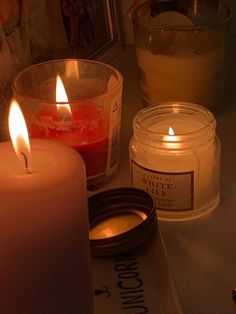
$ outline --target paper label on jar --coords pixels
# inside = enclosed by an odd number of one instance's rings
[[[178,172],[165,172],[157,171],[145,168],[132,161],[132,180],[133,186],[143,189],[154,197],[156,204],[156,208],[163,210],[189,210],[193,209],[194,203],[194,171]]]
[[[118,91],[116,95],[112,95],[112,99],[109,99],[110,103],[110,117],[109,138],[108,151],[107,168],[106,173],[109,177],[112,173],[116,171],[119,163],[120,139],[120,135],[121,113],[121,91],[122,90]]]

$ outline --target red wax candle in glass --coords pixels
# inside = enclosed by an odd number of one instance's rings
[[[83,104],[82,105],[71,108],[71,115],[64,117],[62,112],[60,115],[60,110],[56,108],[49,108],[39,111],[31,121],[29,127],[31,137],[47,138],[61,141],[77,150],[80,153],[84,160],[86,167],[87,176],[93,176],[106,171],[108,148],[109,124],[108,116],[104,110],[97,106]]]
[[[35,64],[23,70],[16,75],[13,81],[12,87],[14,96],[20,105],[26,119],[30,134],[32,138],[44,138],[61,141],[77,150],[83,158],[85,163],[86,169],[88,188],[93,190],[100,187],[111,180],[117,172],[119,163],[119,145],[121,113],[121,99],[123,82],[122,75],[114,68],[106,64],[94,60],[72,59],[61,59]],[[61,82],[58,84],[58,76]],[[57,88],[59,84],[62,88]]]

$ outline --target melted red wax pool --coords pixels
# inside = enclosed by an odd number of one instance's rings
[[[63,115],[63,112],[58,111],[57,108],[48,108],[37,112],[29,127],[31,138],[45,138],[60,141],[72,147],[80,153],[84,160],[86,168],[87,176],[93,176],[106,171],[108,148],[109,122],[108,116],[104,110],[98,106],[86,105],[82,105],[75,107],[71,107],[72,115]]]

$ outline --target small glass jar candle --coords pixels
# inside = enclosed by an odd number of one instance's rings
[[[219,202],[220,186],[220,143],[215,131],[216,126],[216,122],[212,113],[202,106],[194,104],[182,102],[174,103],[169,102],[154,106],[150,106],[138,112],[133,121],[133,127],[134,135],[130,142],[130,162],[132,182],[133,186],[144,190],[150,193],[155,199],[158,217],[164,220],[186,220],[196,218],[214,210],[217,206]]]

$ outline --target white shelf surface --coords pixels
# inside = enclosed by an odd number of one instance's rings
[[[226,95],[219,112],[215,114],[217,122],[217,133],[220,139],[222,147],[221,176],[221,199],[220,204],[214,212],[200,219],[186,222],[158,222],[168,255],[168,260],[171,265],[185,313],[198,314],[236,314],[236,307],[231,296],[232,289],[236,287],[236,249],[235,245],[236,233],[236,90],[235,86],[236,78],[236,66],[233,62],[234,58],[230,58],[228,77],[226,84]],[[103,188],[104,190],[116,187],[130,186],[128,151],[128,144],[132,134],[132,120],[135,114],[143,107],[138,82],[138,72],[135,57],[134,47],[132,45],[126,47],[110,64],[120,70],[124,79],[124,89],[122,107],[121,146],[121,159],[119,173],[114,180]]]

